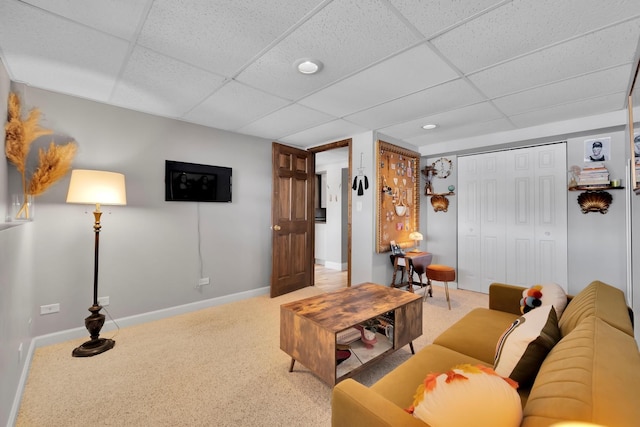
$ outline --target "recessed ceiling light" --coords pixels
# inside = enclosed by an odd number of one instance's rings
[[[435,128],[438,126],[435,124],[426,124],[421,127],[426,130],[430,130]]]
[[[319,60],[309,59],[301,59],[295,62],[295,67],[300,73],[305,74],[314,74],[318,72],[322,69],[323,65]]]

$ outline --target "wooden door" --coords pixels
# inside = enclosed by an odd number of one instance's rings
[[[309,152],[273,142],[272,148],[272,176],[273,184],[272,207],[272,270],[270,296],[274,297],[312,285],[314,280],[313,257],[312,247],[313,243],[314,222],[313,205],[315,168],[313,154]]]

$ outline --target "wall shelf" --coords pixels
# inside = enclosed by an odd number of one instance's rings
[[[595,187],[585,187],[577,186],[575,187],[570,187],[569,186],[568,191],[579,191],[586,192],[586,191],[590,192],[594,192],[608,190],[618,190],[626,188],[622,186],[616,187],[609,186]]]

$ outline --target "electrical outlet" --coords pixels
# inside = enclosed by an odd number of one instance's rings
[[[98,304],[104,307],[109,305],[110,303],[110,297],[108,296],[98,297]]]
[[[210,284],[210,280],[209,277],[204,277],[206,278],[200,278],[198,284],[200,286],[208,285]]]
[[[40,314],[43,315],[49,314],[56,313],[60,311],[60,306],[59,302],[54,304],[44,305],[40,306]]]

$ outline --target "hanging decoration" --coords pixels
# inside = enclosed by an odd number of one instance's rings
[[[357,195],[362,196],[365,190],[369,188],[369,184],[368,177],[364,173],[364,169],[362,165],[363,161],[363,153],[361,152],[360,166],[358,169],[358,174],[354,178],[352,188],[354,191],[357,190]],[[364,184],[364,189],[362,188]]]

